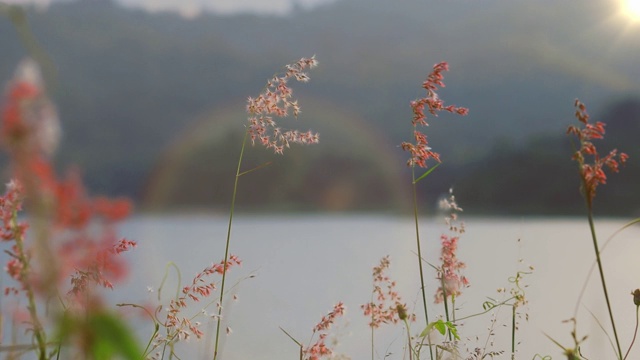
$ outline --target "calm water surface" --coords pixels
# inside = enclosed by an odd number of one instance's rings
[[[372,283],[371,270],[384,255],[391,255],[391,275],[398,283],[398,291],[422,319],[419,303],[419,281],[413,220],[405,217],[366,215],[312,215],[290,216],[238,215],[234,221],[231,251],[243,260],[242,267],[233,269],[227,286],[239,299],[225,304],[225,320],[234,332],[223,339],[222,359],[298,359],[298,348],[278,327],[307,344],[313,327],[339,300],[347,305],[346,317],[335,326],[336,352],[358,359],[370,359],[371,333],[359,307],[370,300]],[[509,278],[530,265],[535,267],[534,273],[525,277],[528,321],[521,320],[517,337],[521,343],[517,359],[532,359],[536,353],[562,359],[560,349],[544,337],[545,332],[567,346],[572,344],[570,334],[571,326],[560,321],[572,317],[578,295],[594,258],[587,221],[582,219],[521,218],[517,219],[472,218],[465,220],[467,229],[459,244],[459,258],[467,264],[466,274],[472,284],[457,301],[457,316],[461,317],[482,311],[482,302],[489,298],[502,299],[496,288],[510,288]],[[132,263],[132,278],[113,294],[114,301],[153,303],[167,263],[173,261],[181,270],[183,283],[205,267],[224,258],[227,217],[215,215],[175,215],[171,216],[138,216],[120,228],[123,235],[138,242],[139,246],[128,256]],[[630,292],[640,286],[640,227],[621,232],[610,244],[603,255],[622,346],[626,349],[633,334],[635,310]],[[593,313],[607,329],[609,322],[600,290],[599,278],[594,272],[579,314],[579,335],[591,334],[584,348],[591,359],[613,358],[606,338],[589,313]],[[493,327],[497,338],[487,340],[487,330],[492,324],[490,314],[470,319],[458,330],[470,348],[487,346],[494,340],[494,350],[509,350],[510,342],[509,317],[510,309],[504,307]],[[393,359],[403,359],[403,327],[389,325],[375,333],[377,358],[382,359],[388,351]],[[439,234],[447,230],[442,222],[425,220],[421,223],[422,255],[436,265],[439,253]],[[210,359],[212,344],[206,341],[187,343],[182,359]],[[602,242],[626,221],[622,220],[599,220],[596,225]],[[427,269],[427,291],[431,299],[437,287],[434,272]],[[150,334],[153,327],[142,318],[135,320],[141,334]],[[431,305],[430,316],[433,320],[443,313],[442,306]],[[163,295],[176,290],[177,282],[172,274]],[[420,332],[425,323],[418,321],[412,328],[413,333]],[[202,320],[204,329],[212,330],[211,321]],[[630,358],[640,359],[639,350],[631,353]],[[206,303],[191,309],[194,314]],[[155,290],[149,294],[147,286]]]

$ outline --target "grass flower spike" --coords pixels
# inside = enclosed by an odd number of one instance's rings
[[[404,142],[401,145],[403,150],[410,152],[411,157],[407,163],[410,166],[418,166],[423,168],[427,168],[427,160],[432,158],[440,163],[440,155],[432,150],[428,145],[427,136],[418,130],[418,125],[424,126],[428,126],[425,113],[425,106],[431,116],[438,116],[438,112],[445,111],[459,114],[464,116],[468,114],[468,109],[463,107],[457,107],[453,105],[445,106],[443,100],[440,99],[436,91],[440,87],[444,87],[443,77],[442,73],[449,70],[447,62],[442,62],[435,65],[422,86],[427,92],[425,97],[412,101],[411,104],[414,116],[412,122],[414,128],[413,135],[416,143]]]
[[[587,202],[590,204],[595,196],[597,186],[601,184],[606,184],[607,177],[604,171],[605,166],[613,172],[619,172],[619,164],[623,164],[628,160],[628,155],[624,153],[618,153],[617,149],[613,149],[606,156],[600,156],[592,140],[599,139],[603,139],[605,131],[605,124],[601,122],[597,122],[593,124],[589,122],[590,117],[586,111],[585,105],[576,99],[575,104],[576,109],[575,116],[583,125],[583,129],[573,125],[568,127],[567,133],[575,135],[578,139],[580,143],[580,148],[573,154],[573,160],[578,162],[580,169],[580,174],[583,181],[583,194]],[[593,163],[588,163],[585,157],[592,157]]]
[[[323,316],[320,322],[314,326],[312,338],[318,333],[318,339],[312,344],[302,349],[302,353],[304,360],[318,360],[325,357],[329,357],[334,353],[326,344],[326,338],[328,335],[328,331],[335,320],[344,314],[345,308],[344,303],[340,302],[333,306],[335,307],[327,315]]]
[[[390,265],[390,261],[389,256],[385,256],[380,261],[379,265],[373,268],[373,298],[371,302],[360,306],[365,316],[370,318],[369,326],[372,328],[377,328],[384,324],[390,323],[395,324],[404,317],[414,321],[416,316],[406,314],[407,307],[396,290],[396,282],[390,279],[386,272]],[[402,311],[403,315],[399,316]]]
[[[257,142],[279,154],[283,153],[284,149],[290,147],[290,143],[307,144],[318,143],[319,135],[310,131],[302,132],[295,130],[288,130],[284,131],[277,126],[274,117],[287,117],[291,111],[296,119],[301,110],[297,100],[293,100],[293,91],[288,85],[288,81],[293,78],[298,81],[307,82],[310,78],[303,70],[315,68],[318,63],[314,56],[310,58],[303,58],[293,64],[287,65],[285,73],[280,76],[275,76],[267,82],[265,90],[256,98],[248,98],[247,105],[250,138],[253,144]]]
[[[464,222],[458,222],[457,212],[463,211],[456,203],[454,195],[450,189],[450,197],[441,201],[440,205],[441,209],[452,212],[445,219],[446,222],[452,235],[442,234],[441,239],[442,246],[440,259],[442,264],[438,269],[438,274],[437,278],[441,285],[438,289],[435,296],[435,302],[440,303],[447,298],[454,299],[461,294],[462,288],[469,286],[469,282],[467,278],[460,273],[466,267],[465,263],[461,261],[457,258],[457,251],[459,238],[465,231]]]

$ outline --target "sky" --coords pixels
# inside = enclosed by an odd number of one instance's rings
[[[213,12],[220,14],[249,13],[284,15],[293,9],[295,5],[307,8],[340,0],[112,0],[125,5],[131,7],[144,9],[151,12],[166,11],[175,11],[188,18],[197,16],[203,11]],[[622,13],[631,18],[636,22],[640,22],[640,0],[610,0],[614,3],[618,4]],[[77,0],[0,0],[1,3],[18,4],[36,4],[45,7],[52,2],[61,1],[79,1]]]
[[[335,0],[116,0],[124,4],[138,7],[142,7],[149,10],[177,10],[186,15],[193,12],[203,9],[226,14],[241,12],[256,12],[263,13],[284,14],[291,10],[295,4],[305,7],[326,3]]]
[[[222,14],[230,14],[242,12],[249,12],[267,14],[285,14],[292,9],[295,4],[306,8],[326,3],[332,2],[338,0],[114,0],[120,3],[131,7],[142,8],[149,11],[176,11],[188,17],[194,16],[203,10],[210,11]],[[1,2],[16,4],[25,4],[34,3],[45,6],[56,0],[5,0]]]

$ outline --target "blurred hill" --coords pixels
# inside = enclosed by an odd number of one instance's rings
[[[299,10],[286,17],[247,15],[224,16],[208,14],[189,20],[172,13],[147,13],[118,7],[109,1],[89,1],[53,4],[47,11],[29,10],[28,19],[35,36],[57,66],[57,81],[50,85],[64,124],[65,137],[59,156],[59,164],[79,163],[93,192],[131,196],[142,202],[153,193],[155,207],[226,206],[226,194],[157,198],[157,179],[177,142],[202,122],[234,122],[215,113],[233,114],[239,132],[244,126],[243,100],[260,92],[267,78],[284,64],[316,53],[321,66],[311,73],[311,83],[293,85],[303,109],[300,126],[319,129],[324,116],[340,116],[349,124],[357,113],[359,126],[379,135],[366,137],[359,150],[384,146],[384,151],[401,165],[398,169],[373,160],[377,154],[369,152],[368,165],[377,180],[389,170],[406,179],[407,172],[402,165],[406,157],[396,145],[411,135],[409,101],[422,95],[420,85],[435,62],[448,61],[452,70],[444,76],[447,87],[439,93],[446,102],[471,108],[469,117],[442,116],[432,120],[428,133],[431,146],[442,154],[445,164],[430,176],[423,195],[434,200],[451,186],[456,186],[459,202],[478,212],[512,213],[572,213],[582,208],[575,180],[565,185],[564,169],[575,170],[563,135],[567,125],[573,122],[573,100],[577,97],[586,103],[595,120],[607,118],[640,95],[640,55],[639,28],[630,28],[613,16],[612,0],[509,2],[498,1],[342,0],[312,10]],[[636,195],[639,173],[633,156],[627,170],[612,177],[611,186],[619,190],[602,208],[605,213],[638,208],[638,201],[625,207],[631,193]],[[14,66],[26,54],[10,21],[0,17],[0,80],[10,79]],[[336,149],[321,145],[312,159],[325,168],[314,176],[312,167],[282,176],[322,178],[326,187],[353,165],[335,165]],[[213,142],[178,162],[196,169],[234,161],[239,149]],[[209,170],[209,175],[194,175],[176,183],[177,189],[216,187],[229,182],[233,175]],[[343,188],[356,192],[354,200],[380,196],[382,191],[372,176],[344,182]],[[313,193],[317,184],[307,180],[300,182],[289,196],[266,196],[265,202],[304,203],[310,199],[292,194]],[[621,150],[637,149],[638,134],[623,129],[640,121],[633,111],[635,118],[622,118],[608,129],[623,128]],[[369,203],[366,209],[378,210],[397,207],[399,195],[390,195],[387,201]],[[391,185],[384,179],[389,194],[401,194],[406,184]],[[340,128],[332,127],[321,135],[322,142],[340,134]],[[354,209],[350,204],[331,207],[317,200],[310,202],[319,208]],[[546,174],[561,174],[556,180]]]

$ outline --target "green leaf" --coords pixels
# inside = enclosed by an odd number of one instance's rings
[[[457,332],[457,328],[456,328],[455,324],[454,324],[450,322],[447,322],[445,323],[450,332],[454,337],[456,340],[460,340],[460,338]]]
[[[96,360],[107,360],[112,358],[116,354],[122,355],[122,359],[133,360],[138,360],[142,358],[142,352],[138,347],[135,337],[124,322],[114,315],[103,313],[99,313],[90,315],[87,320],[87,331],[93,335],[91,350]]]
[[[446,330],[446,326],[445,324],[442,320],[438,320],[434,325],[435,328],[443,335],[445,334]]]
[[[428,324],[426,328],[421,332],[420,337],[426,337],[431,331],[431,330],[435,328],[437,330],[443,335],[444,335],[446,330],[446,326],[444,322],[440,319],[440,320],[435,321]]]
[[[456,340],[460,340],[457,330],[456,325],[449,321],[446,322],[441,319],[434,322],[429,323],[427,327],[421,332],[420,337],[426,337],[432,329],[436,328],[440,334],[444,336],[446,334],[447,330],[454,336]]]
[[[291,335],[281,327],[279,327],[281,331],[285,333],[289,338],[299,346],[301,347],[304,345],[301,343],[297,340]]]
[[[426,177],[427,176],[434,170],[439,166],[441,165],[441,163],[437,163],[437,164],[433,166],[433,167],[429,169],[412,183],[416,184],[419,181]]]

